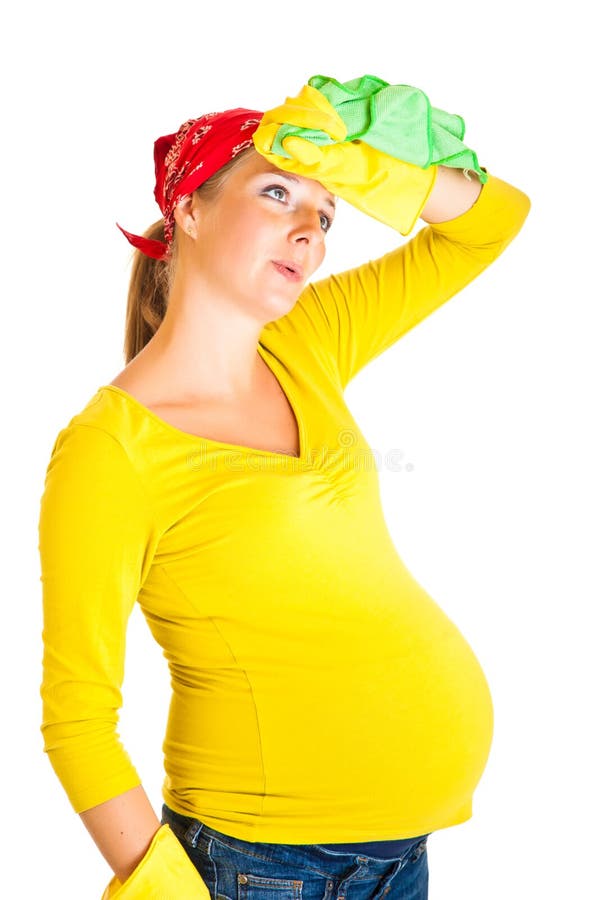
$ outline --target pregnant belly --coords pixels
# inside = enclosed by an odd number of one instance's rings
[[[470,816],[472,794],[484,770],[491,744],[493,723],[492,703],[486,678],[468,642],[436,603],[414,583],[404,582],[402,591],[355,592],[326,608],[318,595],[305,595],[305,605],[293,618],[272,608],[270,616],[251,616],[235,634],[219,623],[234,657],[199,674],[196,689],[176,688],[166,746],[166,762],[173,791],[183,792],[193,785],[206,813],[211,809],[239,825],[251,821],[254,839],[309,842],[393,839],[423,834],[463,821]]]
[[[269,783],[272,789],[285,795],[301,794],[309,783],[311,795],[339,805],[341,795],[347,799],[345,815],[374,816],[373,827],[384,828],[387,823],[406,828],[408,835],[422,833],[468,818],[471,796],[483,773],[492,742],[493,710],[488,683],[474,652],[456,626],[430,598],[421,596],[417,609],[408,617],[400,611],[382,627],[382,618],[365,619],[360,630],[341,629],[345,640],[331,639],[328,649],[321,645],[321,654],[307,648],[294,667],[289,654],[276,682],[257,684],[256,698],[262,699],[261,739],[271,766]]]

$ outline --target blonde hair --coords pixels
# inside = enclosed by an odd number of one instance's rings
[[[156,332],[166,313],[168,301],[177,262],[177,228],[176,226],[170,257],[166,262],[149,257],[137,249],[134,252],[127,301],[124,344],[123,348],[126,365],[130,362],[143,348]],[[232,171],[251,153],[258,152],[251,146],[239,153],[215,173],[194,192],[209,200],[215,199]],[[143,233],[144,237],[164,242],[164,219],[160,218]]]

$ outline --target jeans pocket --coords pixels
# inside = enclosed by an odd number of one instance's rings
[[[302,900],[303,879],[281,878],[254,874],[250,872],[237,872],[237,900]]]
[[[168,823],[170,827],[209,890],[211,897],[216,900],[216,869],[206,848],[206,840],[198,839],[201,829],[201,825],[197,820],[177,814],[172,811],[163,809],[162,823]],[[233,900],[233,898],[224,898],[224,900]]]
[[[308,900],[303,895],[303,869],[283,860],[273,860],[261,852],[260,845],[255,845],[250,849],[250,845],[237,846],[239,842],[234,838],[226,837],[222,840],[208,834],[208,855],[215,873],[217,899],[222,898],[229,900]]]
[[[274,856],[272,851],[273,845],[242,842],[228,836],[215,837],[215,832],[207,829],[208,845],[208,854],[215,869],[216,885],[216,900],[332,900],[336,880],[325,872],[317,870],[313,865],[305,866],[305,854],[293,846],[281,845],[280,851]]]

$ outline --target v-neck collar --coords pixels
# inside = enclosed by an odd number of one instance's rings
[[[221,441],[184,431],[169,423],[143,404],[131,394],[119,386],[111,384],[102,385],[98,390],[103,391],[108,390],[126,398],[128,402],[164,428],[181,439],[214,447],[219,447],[250,455],[259,455],[286,461],[289,468],[301,470],[306,469],[308,444],[304,421],[299,408],[297,396],[292,386],[292,380],[288,376],[287,370],[274,353],[259,342],[257,349],[263,361],[277,382],[289,405],[295,419],[298,439],[299,455],[274,451]],[[278,371],[273,370],[272,360],[275,360]],[[285,373],[283,383],[280,376]]]
[[[291,387],[291,380],[287,378],[287,372],[284,367],[268,348],[266,348],[260,341],[258,344],[258,351],[265,364],[277,382],[290,407],[295,420],[298,439],[298,444],[299,452],[298,456],[292,454],[280,453],[273,451],[263,451],[274,456],[280,456],[289,459],[293,459],[299,462],[305,462],[307,445],[306,434],[303,418],[300,413],[295,392]],[[267,357],[277,360],[277,364],[280,372],[286,371],[286,385],[282,384],[281,379],[273,369]]]

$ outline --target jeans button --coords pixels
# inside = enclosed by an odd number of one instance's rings
[[[242,874],[238,874],[237,879],[238,883],[243,884],[244,884],[248,883],[248,879],[246,875]]]

